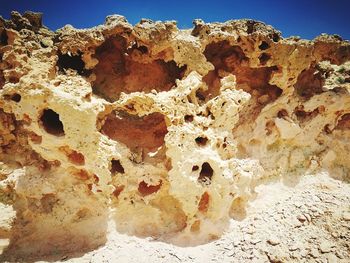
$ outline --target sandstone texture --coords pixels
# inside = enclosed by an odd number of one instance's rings
[[[69,25],[53,32],[42,25],[41,14],[28,12],[22,15],[13,11],[10,20],[0,19],[0,261],[27,260],[43,256],[52,256],[57,260],[72,252],[88,252],[108,243],[117,252],[116,245],[124,241],[107,238],[112,228],[116,233],[127,234],[126,238],[144,238],[136,242],[156,240],[183,247],[213,244],[221,247],[211,259],[218,262],[229,261],[233,258],[242,262],[255,259],[259,262],[349,262],[350,225],[350,157],[350,43],[337,36],[322,35],[311,41],[296,37],[282,38],[280,32],[263,23],[251,20],[238,20],[210,24],[195,19],[193,29],[179,30],[174,21],[156,22],[146,19],[133,26],[122,16],[115,15],[107,17],[104,25],[88,29],[76,29]],[[182,255],[163,247],[164,251],[158,250],[159,262],[205,262],[186,252]],[[265,186],[276,198],[260,197]],[[91,254],[87,261],[104,262]],[[310,234],[315,241],[308,245],[305,236]],[[105,257],[118,257],[107,253]]]

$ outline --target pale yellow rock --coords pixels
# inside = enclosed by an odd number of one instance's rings
[[[209,24],[196,19],[194,29],[179,30],[174,21],[156,22],[144,19],[134,26],[130,25],[123,16],[108,16],[105,24],[89,29],[77,29],[67,25],[54,33],[31,21],[39,21],[34,13],[30,21],[16,13],[14,21],[0,21],[0,179],[0,201],[15,212],[8,218],[0,220],[10,234],[9,245],[4,245],[4,257],[10,258],[32,255],[61,253],[95,248],[106,242],[107,226],[112,223],[119,232],[144,237],[150,237],[183,246],[202,244],[220,237],[228,227],[230,220],[242,220],[246,215],[245,207],[255,195],[255,186],[273,179],[294,178],[295,173],[328,169],[333,176],[343,180],[349,180],[350,126],[350,44],[333,36],[321,36],[312,41],[281,38],[280,32],[265,24],[250,20],[239,20]]]

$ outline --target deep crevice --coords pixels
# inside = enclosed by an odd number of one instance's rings
[[[6,31],[7,30],[3,30],[0,35],[0,41],[1,45],[5,46],[8,45],[8,37]]]

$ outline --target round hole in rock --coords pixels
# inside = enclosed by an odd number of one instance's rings
[[[266,42],[264,41],[263,40],[259,46],[260,51],[261,50],[265,50],[269,48],[269,44]]]
[[[19,102],[21,101],[21,95],[17,93],[13,93],[15,94],[4,94],[3,97],[5,100],[11,100],[18,103]]]
[[[194,119],[193,115],[185,115],[184,118],[185,121],[188,122],[192,122]]]
[[[266,64],[269,59],[270,61],[271,56],[270,55],[266,53],[262,53],[259,57],[259,60],[262,65],[265,65]]]
[[[119,160],[114,160],[114,158],[111,162],[111,173],[113,174],[120,173],[124,174],[125,173],[124,169]]]
[[[21,101],[21,95],[16,93],[12,95],[11,100],[12,100],[18,103],[19,102]]]
[[[208,162],[204,162],[202,165],[199,177],[198,178],[198,182],[205,183],[205,184],[209,184],[211,183],[211,179],[213,175],[214,172],[212,168]]]
[[[205,146],[208,141],[209,140],[205,137],[197,137],[195,140],[197,144],[197,145],[201,146]]]
[[[279,112],[278,110],[277,117],[282,119],[282,118],[290,116],[289,115],[287,111],[288,110],[283,109],[282,108]]]
[[[57,63],[60,72],[64,72],[64,70],[71,69],[76,70],[78,74],[83,75],[88,75],[89,71],[85,70],[85,64],[83,60],[82,59],[82,53],[80,52],[79,51],[77,55],[64,54],[60,53],[58,55],[58,59]]]
[[[63,123],[60,121],[59,114],[54,111],[51,109],[45,109],[42,114],[40,118],[40,120],[42,124],[43,127],[47,133],[57,136],[63,136],[64,134],[64,132]]]
[[[196,165],[192,167],[192,171],[196,171],[200,168],[198,167],[200,166]]]
[[[272,36],[272,40],[275,42],[278,42],[280,40],[280,36],[276,33],[275,32]]]

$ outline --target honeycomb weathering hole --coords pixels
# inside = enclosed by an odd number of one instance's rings
[[[103,133],[112,139],[122,143],[129,147],[131,149],[135,149],[139,148],[149,151],[155,150],[164,144],[164,138],[167,132],[167,128],[164,115],[158,113],[154,113],[141,117],[135,115],[131,115],[125,112],[122,111],[118,112],[113,112],[107,116],[101,130]]]
[[[195,141],[197,144],[197,145],[201,146],[205,146],[207,144],[208,140],[208,138],[200,136],[196,138]]]
[[[161,181],[156,185],[150,185],[143,181],[139,183],[138,189],[139,193],[143,196],[146,196],[154,193],[158,191],[160,188],[162,184],[162,181]]]
[[[228,41],[224,40],[225,41],[211,43],[206,46],[204,53],[208,61],[212,63],[215,69],[209,72],[203,79],[207,83],[208,89],[204,95],[210,98],[219,94],[221,73],[222,71],[233,74],[236,76],[238,87],[256,97],[260,98],[259,103],[262,104],[266,104],[277,99],[282,93],[282,89],[274,85],[269,84],[270,79],[273,72],[278,70],[277,66],[254,68],[249,67],[249,60],[246,56],[241,47],[237,46],[232,46]],[[264,52],[259,59],[263,65],[270,59],[270,55]],[[266,44],[261,47],[266,47]]]
[[[11,100],[15,102],[20,102],[21,100],[21,95],[17,93],[16,93],[11,96]]]
[[[69,148],[69,146],[62,146],[58,148],[60,149],[59,150],[63,152],[67,157],[70,162],[76,165],[84,165],[85,163],[85,158],[83,154]]]
[[[342,130],[346,130],[350,129],[350,113],[347,113],[342,116],[338,122],[337,127],[336,125],[336,129]]]
[[[83,60],[82,59],[82,53],[80,52],[76,55],[58,53],[58,59],[57,63],[59,70],[59,71],[64,72],[64,70],[71,69],[75,70],[81,75],[86,75],[87,73],[87,71],[85,69],[85,64]]]
[[[50,109],[45,109],[42,114],[40,118],[41,123],[46,132],[53,135],[58,136],[63,136],[64,134],[64,130],[63,123],[60,121],[59,114],[54,111]]]
[[[212,168],[208,162],[204,162],[202,165],[199,177],[198,176],[198,181],[205,184],[209,184],[211,183],[211,179],[213,175],[214,172]]]
[[[161,59],[153,59],[148,58],[146,62],[135,61],[133,58],[134,53],[140,53],[147,57],[148,51],[146,47],[135,47],[127,49],[127,45],[126,40],[122,37],[118,36],[107,40],[96,50],[96,57],[99,62],[93,70],[93,73],[97,76],[93,84],[93,89],[95,93],[104,97],[108,100],[113,101],[118,99],[121,92],[128,93],[145,91],[143,92],[150,93],[153,89],[157,91],[169,91],[175,84],[176,79],[181,79],[186,69],[186,66],[178,67],[174,61],[165,61]]]
[[[294,86],[296,93],[301,97],[305,99],[309,99],[313,96],[319,94],[323,92],[322,88],[324,80],[322,76],[321,72],[317,71],[314,67],[310,67],[309,69],[302,71],[300,75],[299,75],[296,83]]]
[[[123,166],[122,166],[120,161],[118,160],[114,160],[114,158],[111,162],[111,173],[113,174],[120,173],[124,174],[125,172]]]
[[[260,51],[261,50],[265,50],[269,48],[269,44],[266,42],[264,41],[263,40],[259,46]]]

